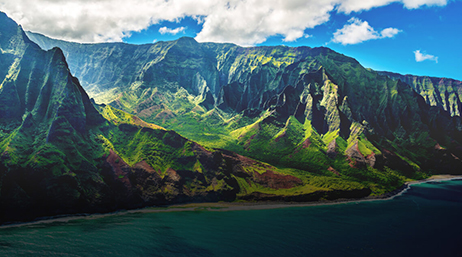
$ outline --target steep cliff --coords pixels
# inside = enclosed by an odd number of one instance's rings
[[[347,177],[341,178],[328,171],[318,174],[299,169],[282,168],[248,158],[230,151],[206,148],[181,136],[175,132],[150,123],[109,105],[97,105],[89,98],[76,77],[72,76],[63,53],[58,47],[46,51],[42,50],[26,36],[22,29],[4,14],[0,14],[0,223],[29,220],[37,217],[55,215],[88,212],[106,212],[121,209],[186,202],[253,200],[270,199],[288,201],[331,199],[342,197],[363,197],[373,193],[369,185]],[[148,81],[125,92],[136,92],[163,85],[163,92],[182,94],[189,99],[192,94],[205,95],[194,107],[201,108],[215,108],[213,87],[198,83],[195,92],[193,87],[180,91],[177,85],[164,85],[165,81],[174,81],[186,87],[193,75],[210,62],[201,58],[204,53],[182,57],[198,45],[193,39],[185,39],[167,43],[169,56],[161,49],[150,56],[158,56],[161,67],[171,65],[170,72],[159,71],[156,61],[142,66],[147,68],[138,74],[140,79]],[[93,63],[94,67],[86,74],[90,77],[96,76],[94,70],[102,63]],[[98,72],[106,75],[113,62],[108,60],[108,66]],[[169,119],[176,114],[165,112],[164,118]],[[114,62],[121,65],[125,61],[114,58]],[[125,85],[123,75],[115,81],[121,80],[120,85]],[[205,81],[212,80],[212,76],[204,76]],[[169,95],[165,93],[156,95],[161,98]],[[129,67],[118,67],[119,71],[124,70]],[[98,82],[110,78],[104,76]],[[167,102],[171,108],[175,102]],[[181,63],[185,68],[177,68]],[[180,105],[184,99],[178,98]],[[190,104],[197,100],[191,99]]]
[[[451,114],[451,116],[461,116],[462,106],[462,82],[447,78],[442,78],[423,76],[407,75],[403,75],[395,73],[379,71],[376,73],[387,76],[395,80],[400,80],[409,85],[418,93],[423,96],[427,104],[433,106],[437,106]]]
[[[97,93],[93,94],[98,101],[105,101],[116,107],[138,115],[147,120],[174,130],[187,137],[209,146],[229,149],[277,165],[321,172],[333,167],[340,174],[354,177],[374,181],[374,172],[366,171],[368,166],[374,170],[397,169],[407,176],[421,176],[421,170],[426,173],[457,172],[461,166],[461,134],[459,88],[460,82],[436,83],[434,78],[431,86],[428,82],[411,83],[404,79],[389,78],[389,74],[379,73],[364,68],[354,59],[335,52],[327,48],[292,47],[242,47],[232,44],[198,43],[192,38],[182,38],[176,41],[137,46],[114,44],[83,45],[53,40],[37,34],[30,33],[31,38],[38,38],[44,48],[58,45],[63,48],[76,74],[94,74],[96,79],[84,80],[91,90],[104,87],[97,82],[105,78],[113,88],[102,90],[104,97]],[[136,58],[124,59],[124,65],[143,68],[129,74],[111,72],[119,69],[117,57],[130,47],[158,53],[157,57],[144,55],[144,59]],[[92,69],[85,69],[75,63],[82,58],[87,63],[99,63]],[[350,166],[363,171],[348,171]],[[394,175],[379,173],[388,179]]]

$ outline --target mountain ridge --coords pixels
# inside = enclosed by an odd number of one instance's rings
[[[277,155],[272,146],[256,142],[258,138],[271,141],[284,134],[285,123],[293,116],[304,126],[297,138],[304,138],[314,130],[325,142],[319,146],[321,152],[327,151],[333,139],[342,138],[348,145],[340,152],[362,163],[367,161],[353,146],[366,146],[366,142],[354,138],[360,135],[377,139],[370,147],[380,160],[383,152],[407,156],[416,169],[436,167],[426,156],[431,156],[434,146],[440,144],[457,151],[457,143],[450,143],[455,137],[460,143],[460,118],[445,114],[447,108],[439,104],[435,110],[408,84],[362,67],[357,60],[337,53],[327,48],[291,47],[280,46],[270,47],[241,47],[231,44],[197,43],[193,38],[149,45],[153,47],[169,44],[173,47],[188,42],[188,46],[165,50],[164,58],[155,64],[147,62],[147,69],[140,70],[137,77],[119,93],[113,95],[111,105],[128,111],[152,122],[165,126],[206,145],[229,149],[261,160],[282,164],[273,157]],[[262,135],[251,130],[247,138],[241,131],[251,125],[270,132]],[[299,152],[297,146],[300,142],[291,142],[285,151],[289,157],[291,152]],[[412,152],[424,145],[426,153],[418,157]],[[92,59],[91,53],[86,53],[85,58],[96,61],[110,61],[110,58]],[[435,144],[430,146],[425,137],[434,138]],[[382,144],[388,151],[380,151],[377,147]],[[286,160],[283,165],[288,165],[292,161]],[[251,144],[259,145],[252,150]],[[404,149],[398,145],[408,145]],[[102,71],[107,69],[102,68],[94,70]],[[203,121],[198,126],[197,120]],[[184,58],[191,55],[193,59]],[[116,77],[124,79],[124,75]]]
[[[255,200],[297,201],[362,197],[372,194],[370,187],[357,181],[338,177],[332,173],[315,174],[302,170],[277,167],[227,150],[207,148],[184,137],[175,132],[147,122],[133,115],[105,104],[95,104],[88,96],[76,77],[72,76],[63,51],[57,47],[45,52],[26,37],[21,27],[0,12],[0,65],[0,81],[0,170],[0,223],[31,220],[38,217],[80,213],[106,212],[148,206],[187,202]]]
[[[398,79],[408,84],[417,92],[422,95],[427,103],[432,106],[437,106],[451,113],[451,116],[461,116],[462,106],[462,81],[454,80],[456,79],[425,76],[419,76],[408,74],[404,75],[396,73],[380,71],[377,71],[378,74],[384,75],[396,80]]]
[[[87,212],[104,212],[153,205],[200,201],[257,201],[262,200],[303,201],[379,195],[399,188],[404,182],[444,172],[458,174],[462,169],[462,131],[461,118],[453,112],[458,106],[455,92],[432,104],[421,93],[428,94],[430,86],[418,92],[419,83],[412,85],[365,68],[356,60],[324,47],[242,47],[231,44],[199,43],[190,38],[139,46],[124,44],[78,44],[42,38],[42,45],[49,41],[51,50],[44,52],[25,35],[21,27],[4,15],[0,15],[0,58],[0,156],[0,222],[66,213]],[[85,90],[89,90],[98,100],[109,104],[97,104],[89,98]],[[62,48],[54,48],[57,41]]]

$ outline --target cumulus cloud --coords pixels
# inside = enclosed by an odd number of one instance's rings
[[[185,30],[185,27],[180,27],[173,29],[165,27],[161,27],[159,30],[159,33],[164,34],[171,34],[175,35]]]
[[[330,12],[334,10],[335,4],[330,0],[319,0],[315,1],[297,0],[267,0],[263,1],[251,0],[237,0],[228,2],[228,4],[216,6],[211,13],[204,18],[203,29],[198,34],[196,38],[199,41],[232,42],[243,45],[251,45],[264,42],[269,36],[278,35],[282,35],[284,41],[288,42],[297,40],[305,35],[304,30],[326,22],[330,19]]]
[[[388,28],[384,29],[380,32],[375,31],[374,28],[369,25],[367,21],[362,21],[356,18],[351,18],[346,25],[342,28],[337,30],[334,34],[332,41],[336,43],[340,43],[344,45],[351,44],[357,44],[368,40],[384,38],[389,38],[393,37],[401,31],[395,28]]]
[[[348,14],[352,12],[358,12],[367,10],[378,7],[384,6],[395,2],[402,3],[406,9],[415,9],[419,8],[423,6],[443,6],[447,4],[448,0],[366,0],[368,1],[362,0],[343,0],[339,2],[338,6],[338,10]]]
[[[4,11],[27,30],[41,33],[56,38],[80,42],[93,42],[120,41],[135,31],[140,31],[152,25],[165,21],[179,21],[185,17],[191,17],[204,26],[195,39],[199,41],[232,42],[243,45],[252,45],[263,42],[270,36],[282,35],[285,41],[294,41],[304,36],[306,30],[327,22],[332,12],[343,13],[359,12],[386,5],[395,2],[399,2],[409,9],[418,8],[422,6],[441,5],[446,5],[448,0],[294,0],[168,0],[56,0],[0,0],[0,10]]]
[[[431,6],[433,5],[438,6],[442,6],[446,5],[448,1],[446,0],[404,0],[403,2],[406,8],[410,9],[414,9],[418,8],[422,6]]]
[[[381,31],[381,38],[391,38],[393,37],[400,32],[402,32],[402,31],[396,28],[386,28]]]
[[[288,32],[283,40],[285,42],[291,42],[296,40],[302,37],[306,37],[305,38],[310,37],[304,34],[303,30],[293,30]]]
[[[436,56],[424,53],[423,52],[422,54],[420,50],[416,50],[415,52],[414,50],[415,58],[416,62],[421,62],[427,60],[436,61],[434,62],[438,63],[438,57],[436,57]]]
[[[55,38],[80,42],[97,42],[120,41],[125,37],[130,36],[132,32],[138,32],[162,21],[177,21],[190,14],[208,14],[213,6],[212,1],[174,0],[175,1],[154,0],[52,0],[0,0],[0,10],[5,12],[18,23],[22,25],[24,29],[45,34]]]

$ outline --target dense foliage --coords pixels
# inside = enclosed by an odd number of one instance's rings
[[[83,83],[95,99],[137,115],[146,120],[173,130],[206,146],[231,150],[282,167],[301,169],[318,174],[336,174],[345,179],[365,183],[379,193],[386,191],[408,178],[420,178],[435,173],[456,173],[460,171],[462,154],[460,145],[462,128],[459,115],[461,106],[460,82],[448,79],[424,78],[372,71],[361,66],[357,61],[326,48],[291,47],[241,47],[231,44],[199,43],[190,38],[139,46],[116,44],[85,45],[53,40],[38,34],[29,33],[30,37],[46,49],[55,46],[62,47],[75,74],[81,75]],[[126,66],[137,67],[134,73],[113,73]],[[77,64],[82,62],[93,64],[99,68],[89,69]],[[114,56],[125,56],[122,67]],[[137,54],[142,52],[146,53],[141,59]]]
[[[0,222],[66,213],[105,211],[154,205],[198,201],[252,201],[257,200],[302,201],[358,197],[383,194],[399,187],[407,180],[423,178],[435,173],[459,173],[462,169],[460,102],[454,90],[439,83],[438,92],[454,92],[437,101],[429,86],[423,91],[417,82],[411,88],[409,81],[393,79],[362,67],[357,61],[326,48],[291,47],[240,47],[232,44],[198,43],[191,38],[138,46],[119,43],[109,44],[78,44],[50,39],[38,34],[27,33],[4,14],[0,14]],[[95,99],[91,101],[86,91]],[[425,98],[418,94],[433,96]]]

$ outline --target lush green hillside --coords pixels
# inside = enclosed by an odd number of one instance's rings
[[[21,28],[4,14],[0,13],[0,184],[0,224],[7,221],[26,220],[41,216],[86,212],[105,212],[120,209],[185,202],[274,200],[283,201],[305,201],[367,196],[396,188],[407,178],[397,174],[393,174],[394,182],[382,184],[347,176],[341,176],[332,169],[323,171],[316,169],[279,167],[242,156],[231,151],[206,148],[181,136],[175,132],[150,123],[109,105],[98,105],[92,102],[76,78],[71,75],[63,53],[58,47],[45,51],[29,40]],[[218,123],[223,123],[220,110],[209,112],[206,107],[194,104],[195,100],[185,101],[181,96],[190,98],[191,94],[185,90],[175,90],[171,88],[160,95],[171,108],[178,104],[176,110],[194,108],[199,112],[203,111],[209,121],[216,119]],[[298,134],[306,130],[294,117],[285,126],[289,147],[292,137],[302,139]],[[195,116],[185,116],[184,120],[195,119]],[[169,116],[165,115],[166,122],[172,122]],[[320,157],[325,158],[321,153],[316,152]]]
[[[364,68],[355,60],[326,48],[256,47],[245,48],[230,44],[198,43],[192,38],[139,46],[124,44],[79,44],[53,40],[30,32],[28,36],[50,51],[43,51],[26,36],[22,29],[4,15],[0,13],[0,81],[0,194],[1,220],[23,219],[43,215],[79,212],[106,211],[175,202],[261,200],[303,201],[377,195],[399,188],[406,180],[422,178],[437,173],[460,173],[462,169],[462,140],[460,116],[446,111],[456,109],[447,104],[433,104],[420,95],[430,91],[416,90],[401,80],[396,80]],[[83,88],[89,91],[100,105],[91,101]]]
[[[449,112],[453,116],[461,116],[462,108],[462,82],[447,78],[440,78],[424,76],[404,75],[395,73],[379,71],[376,73],[387,76],[395,80],[401,80],[409,85],[417,92],[424,97],[426,103],[432,106],[437,106]]]
[[[461,128],[460,117],[455,115],[460,105],[455,84],[439,83],[439,91],[431,94],[439,94],[443,100],[432,102],[427,96],[431,90],[418,90],[401,81],[392,79],[362,67],[357,61],[326,48],[291,47],[256,47],[244,48],[232,44],[198,43],[190,38],[182,38],[176,41],[139,46],[116,44],[83,45],[53,40],[37,34],[29,34],[45,47],[60,46],[68,56],[71,68],[75,74],[94,75],[95,79],[87,80],[84,84],[92,85],[91,90],[104,87],[97,82],[101,80],[113,81],[111,89],[103,90],[105,98],[96,93],[91,95],[99,101],[108,101],[111,105],[137,115],[149,121],[174,130],[187,137],[210,147],[224,148],[283,167],[299,168],[321,174],[334,170],[344,177],[361,181],[373,181],[378,184],[398,180],[396,174],[416,178],[433,173],[458,173],[461,167]],[[117,64],[119,56],[130,48],[161,54],[142,59],[138,58],[125,59],[124,64],[143,68],[128,75],[111,72],[120,68]],[[77,60],[98,64],[96,68],[90,69],[77,65]]]

